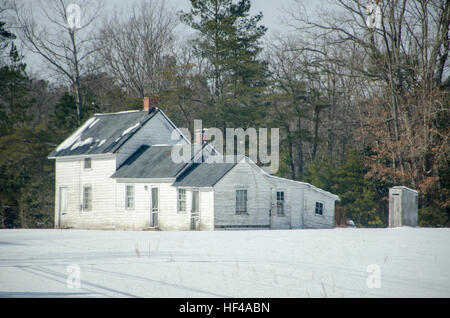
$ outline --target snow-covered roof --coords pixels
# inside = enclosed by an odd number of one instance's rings
[[[336,200],[340,200],[339,196],[332,193],[319,188],[311,184],[303,182],[279,177],[268,174],[263,171],[266,177],[275,179],[281,181],[289,182],[304,186],[309,189],[317,192],[335,199]]]
[[[391,188],[394,189],[400,189],[409,191],[417,195],[418,193],[419,192],[415,190],[404,186],[395,186]]]
[[[114,153],[135,133],[150,119],[161,110],[155,108],[151,111],[130,111],[114,113],[100,114],[96,114],[88,120],[70,136],[65,140],[53,151],[49,154],[49,158],[61,157],[79,155],[85,155]]]

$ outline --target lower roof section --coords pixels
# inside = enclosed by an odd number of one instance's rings
[[[173,186],[182,187],[212,187],[238,163],[211,163],[203,162],[201,163],[194,163],[180,175],[174,183]]]
[[[172,146],[151,146],[143,145],[123,163],[113,175],[112,178],[130,179],[135,178],[141,179],[170,178],[174,178],[188,163],[175,163],[171,158]]]

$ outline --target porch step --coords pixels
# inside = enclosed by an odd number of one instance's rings
[[[159,227],[147,227],[149,228],[144,228],[143,231],[161,231]]]

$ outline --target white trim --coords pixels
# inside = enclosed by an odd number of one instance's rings
[[[191,207],[190,212],[193,213],[201,213],[201,192],[199,188],[195,187],[196,188],[191,188],[189,192],[191,192]],[[193,201],[193,194],[194,192],[198,192],[198,211],[192,211]]]
[[[182,187],[178,188],[178,186],[176,190],[177,196],[177,213],[180,214],[186,214],[188,209],[188,205],[187,204],[188,200],[187,195],[188,191],[186,188]],[[184,196],[185,210],[183,211],[180,210],[180,201],[179,192],[180,190],[184,190]]]
[[[100,159],[110,159],[115,158],[115,154],[111,153],[103,153],[101,154],[93,154],[75,155],[61,156],[47,157],[47,159],[54,159],[58,161],[77,161],[85,158]]]
[[[271,175],[268,174],[263,171],[262,171],[265,175],[267,177],[282,181],[291,182],[301,185],[305,186],[307,189],[315,191],[324,195],[326,195],[336,200],[340,200],[339,196],[336,195],[322,189],[318,188],[313,185],[304,182],[287,179]]]
[[[278,217],[285,217],[287,216],[286,209],[286,198],[287,190],[282,188],[279,188],[275,189],[275,206],[276,212],[275,216]],[[278,193],[283,193],[283,201],[282,199],[283,205],[283,212],[280,216],[278,213]]]
[[[159,222],[160,204],[160,190],[159,186],[154,186],[150,185],[150,226],[155,227],[155,224],[153,224],[153,214],[156,214],[157,222],[157,226],[159,226]],[[154,211],[153,204],[154,203],[153,200],[154,200],[153,195],[153,189],[156,189],[156,195],[158,203]]]
[[[129,113],[140,112],[144,110],[128,110],[130,111],[125,111],[109,113],[95,113],[94,116],[108,115],[115,114],[122,114]]]
[[[323,217],[325,217],[325,214],[326,210],[325,209],[326,205],[324,201],[318,200],[314,200],[314,216]],[[322,214],[316,213],[316,207],[317,203],[323,204],[322,205]]]
[[[185,140],[186,142],[187,140],[188,144],[192,144],[191,143],[178,128],[165,114],[162,110],[156,107],[156,109],[160,111],[160,112],[163,116],[176,130]]]
[[[235,210],[234,216],[235,215],[249,215],[249,189],[246,187],[241,187],[243,186],[235,188],[234,194],[235,202],[234,206]],[[245,204],[245,212],[238,212],[237,209],[237,191],[245,191],[246,194],[245,199],[246,197]]]
[[[61,217],[62,213],[66,213],[68,210],[68,186],[66,185],[61,185],[60,187],[59,185],[58,196],[58,204],[59,214]],[[66,208],[62,209],[61,202],[61,190],[64,189],[66,190],[65,195],[65,207]]]
[[[172,183],[174,182],[176,178],[112,178],[113,180],[115,179],[117,183]]]
[[[395,186],[390,189],[400,189],[409,191],[417,195],[418,193],[419,192],[415,190],[404,186]]]
[[[133,184],[125,184],[125,210],[130,211],[135,210],[135,185]],[[128,186],[132,187],[132,195],[133,203],[132,207],[128,207],[128,198],[127,187],[130,187]]]

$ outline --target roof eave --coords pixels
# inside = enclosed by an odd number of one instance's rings
[[[108,152],[108,153],[89,154],[72,155],[62,156],[49,156],[46,158],[51,160],[54,159],[75,159],[73,160],[79,159],[97,157],[108,157],[116,155],[113,153]]]
[[[174,182],[176,178],[132,178],[114,177],[112,176],[111,178],[116,180],[118,184],[119,183],[174,183]]]

